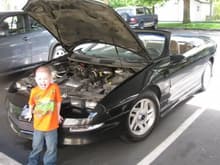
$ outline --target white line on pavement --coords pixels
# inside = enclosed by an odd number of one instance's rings
[[[158,146],[150,153],[137,164],[138,165],[150,165],[156,158],[160,156],[160,154],[166,150],[183,132],[201,115],[205,110],[207,108],[203,107],[197,110],[186,120],[168,137]]]
[[[21,165],[21,164],[8,156],[1,152],[0,153],[0,165]]]

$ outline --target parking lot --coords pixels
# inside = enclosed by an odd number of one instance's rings
[[[149,137],[144,141],[136,143],[131,143],[125,142],[117,138],[110,138],[93,144],[82,146],[65,146],[59,148],[58,159],[58,164],[61,165],[134,165],[146,165],[150,164],[155,165],[219,165],[220,159],[220,152],[219,148],[220,144],[220,135],[218,130],[220,129],[219,121],[220,117],[220,105],[218,95],[220,79],[220,71],[219,65],[220,61],[220,57],[216,56],[214,71],[214,76],[210,85],[210,88],[205,92],[197,94],[193,97],[177,107],[167,115],[161,119],[160,123]],[[17,76],[15,75],[1,82],[0,114],[0,130],[2,131],[0,134],[0,164],[25,164],[29,153],[31,149],[31,141],[23,139],[15,135],[9,127],[7,119],[7,113],[4,107],[4,88]],[[199,35],[202,33],[211,36],[218,44],[220,41],[220,32],[196,31],[192,33],[195,33]],[[189,31],[178,30],[173,33],[189,33]],[[220,51],[218,46],[217,54],[218,55]]]

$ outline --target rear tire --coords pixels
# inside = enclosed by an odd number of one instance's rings
[[[131,109],[127,117],[125,125],[126,131],[124,135],[124,138],[130,141],[139,141],[145,139],[151,132],[155,126],[159,118],[159,102],[157,97],[154,92],[150,91],[143,95],[144,96],[139,97],[131,107]]]
[[[157,23],[156,23],[152,26],[152,27],[155,31],[158,27]]]
[[[207,65],[203,73],[201,80],[201,90],[203,91],[207,90],[211,80],[212,74],[212,63],[209,61],[207,64]]]

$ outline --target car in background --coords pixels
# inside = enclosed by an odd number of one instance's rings
[[[158,24],[158,16],[154,14],[152,14],[150,9],[146,7],[142,6],[128,6],[124,7],[120,7],[115,9],[129,25],[132,28],[137,28],[142,29],[151,27],[150,28],[156,29]]]
[[[118,14],[111,8],[104,4],[95,1],[81,0],[73,0],[69,1],[57,0],[29,0],[24,9],[30,15],[37,20],[51,32],[63,46],[67,52],[67,55],[39,65],[46,65],[52,69],[53,81],[59,84],[63,98],[61,109],[61,114],[64,119],[59,128],[59,143],[67,145],[81,145],[90,143],[102,138],[110,137],[119,133],[120,136],[131,141],[139,141],[145,139],[152,131],[163,116],[184,100],[200,90],[205,90],[212,75],[212,68],[215,60],[216,43],[207,37],[186,35],[173,35],[168,31],[144,29],[145,30],[134,30],[128,27]],[[36,66],[33,65],[31,69],[27,71],[11,84],[7,93],[7,109],[10,126],[17,134],[25,138],[32,138],[33,129],[32,122],[25,119],[28,109],[28,100],[31,89],[35,86],[34,73]]]
[[[0,12],[0,76],[5,75],[16,72],[17,70],[24,69],[30,65],[36,63],[43,61],[47,61],[60,56],[64,55],[64,50],[53,36],[39,24],[30,17],[23,11],[18,11],[14,12]]]

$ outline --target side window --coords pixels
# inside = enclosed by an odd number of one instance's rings
[[[20,34],[25,32],[25,26],[24,17],[21,15],[17,15],[19,16],[12,16],[8,17],[3,20],[4,23],[7,24],[7,32],[9,35],[13,35]]]
[[[146,15],[150,15],[150,10],[146,8],[145,7],[145,11]]]
[[[136,14],[139,15],[143,15],[144,13],[144,8],[137,8],[136,10]]]
[[[138,35],[143,44],[147,51],[149,56],[153,59],[155,59],[159,58],[162,54],[164,50],[165,46],[165,37],[163,35],[151,34],[140,34]]]
[[[29,17],[30,23],[30,27],[31,31],[35,31],[43,28],[38,22],[33,19],[34,18]]]
[[[176,37],[171,37],[169,49],[170,49],[170,55],[178,55],[180,54],[186,56],[184,55],[188,56],[185,53],[189,51],[195,47],[195,46],[192,42],[192,38],[180,37],[174,38]],[[197,41],[197,45],[199,43],[198,39]]]
[[[3,21],[3,22],[0,23],[0,37],[4,37],[8,35],[8,32],[9,28],[8,23]]]

